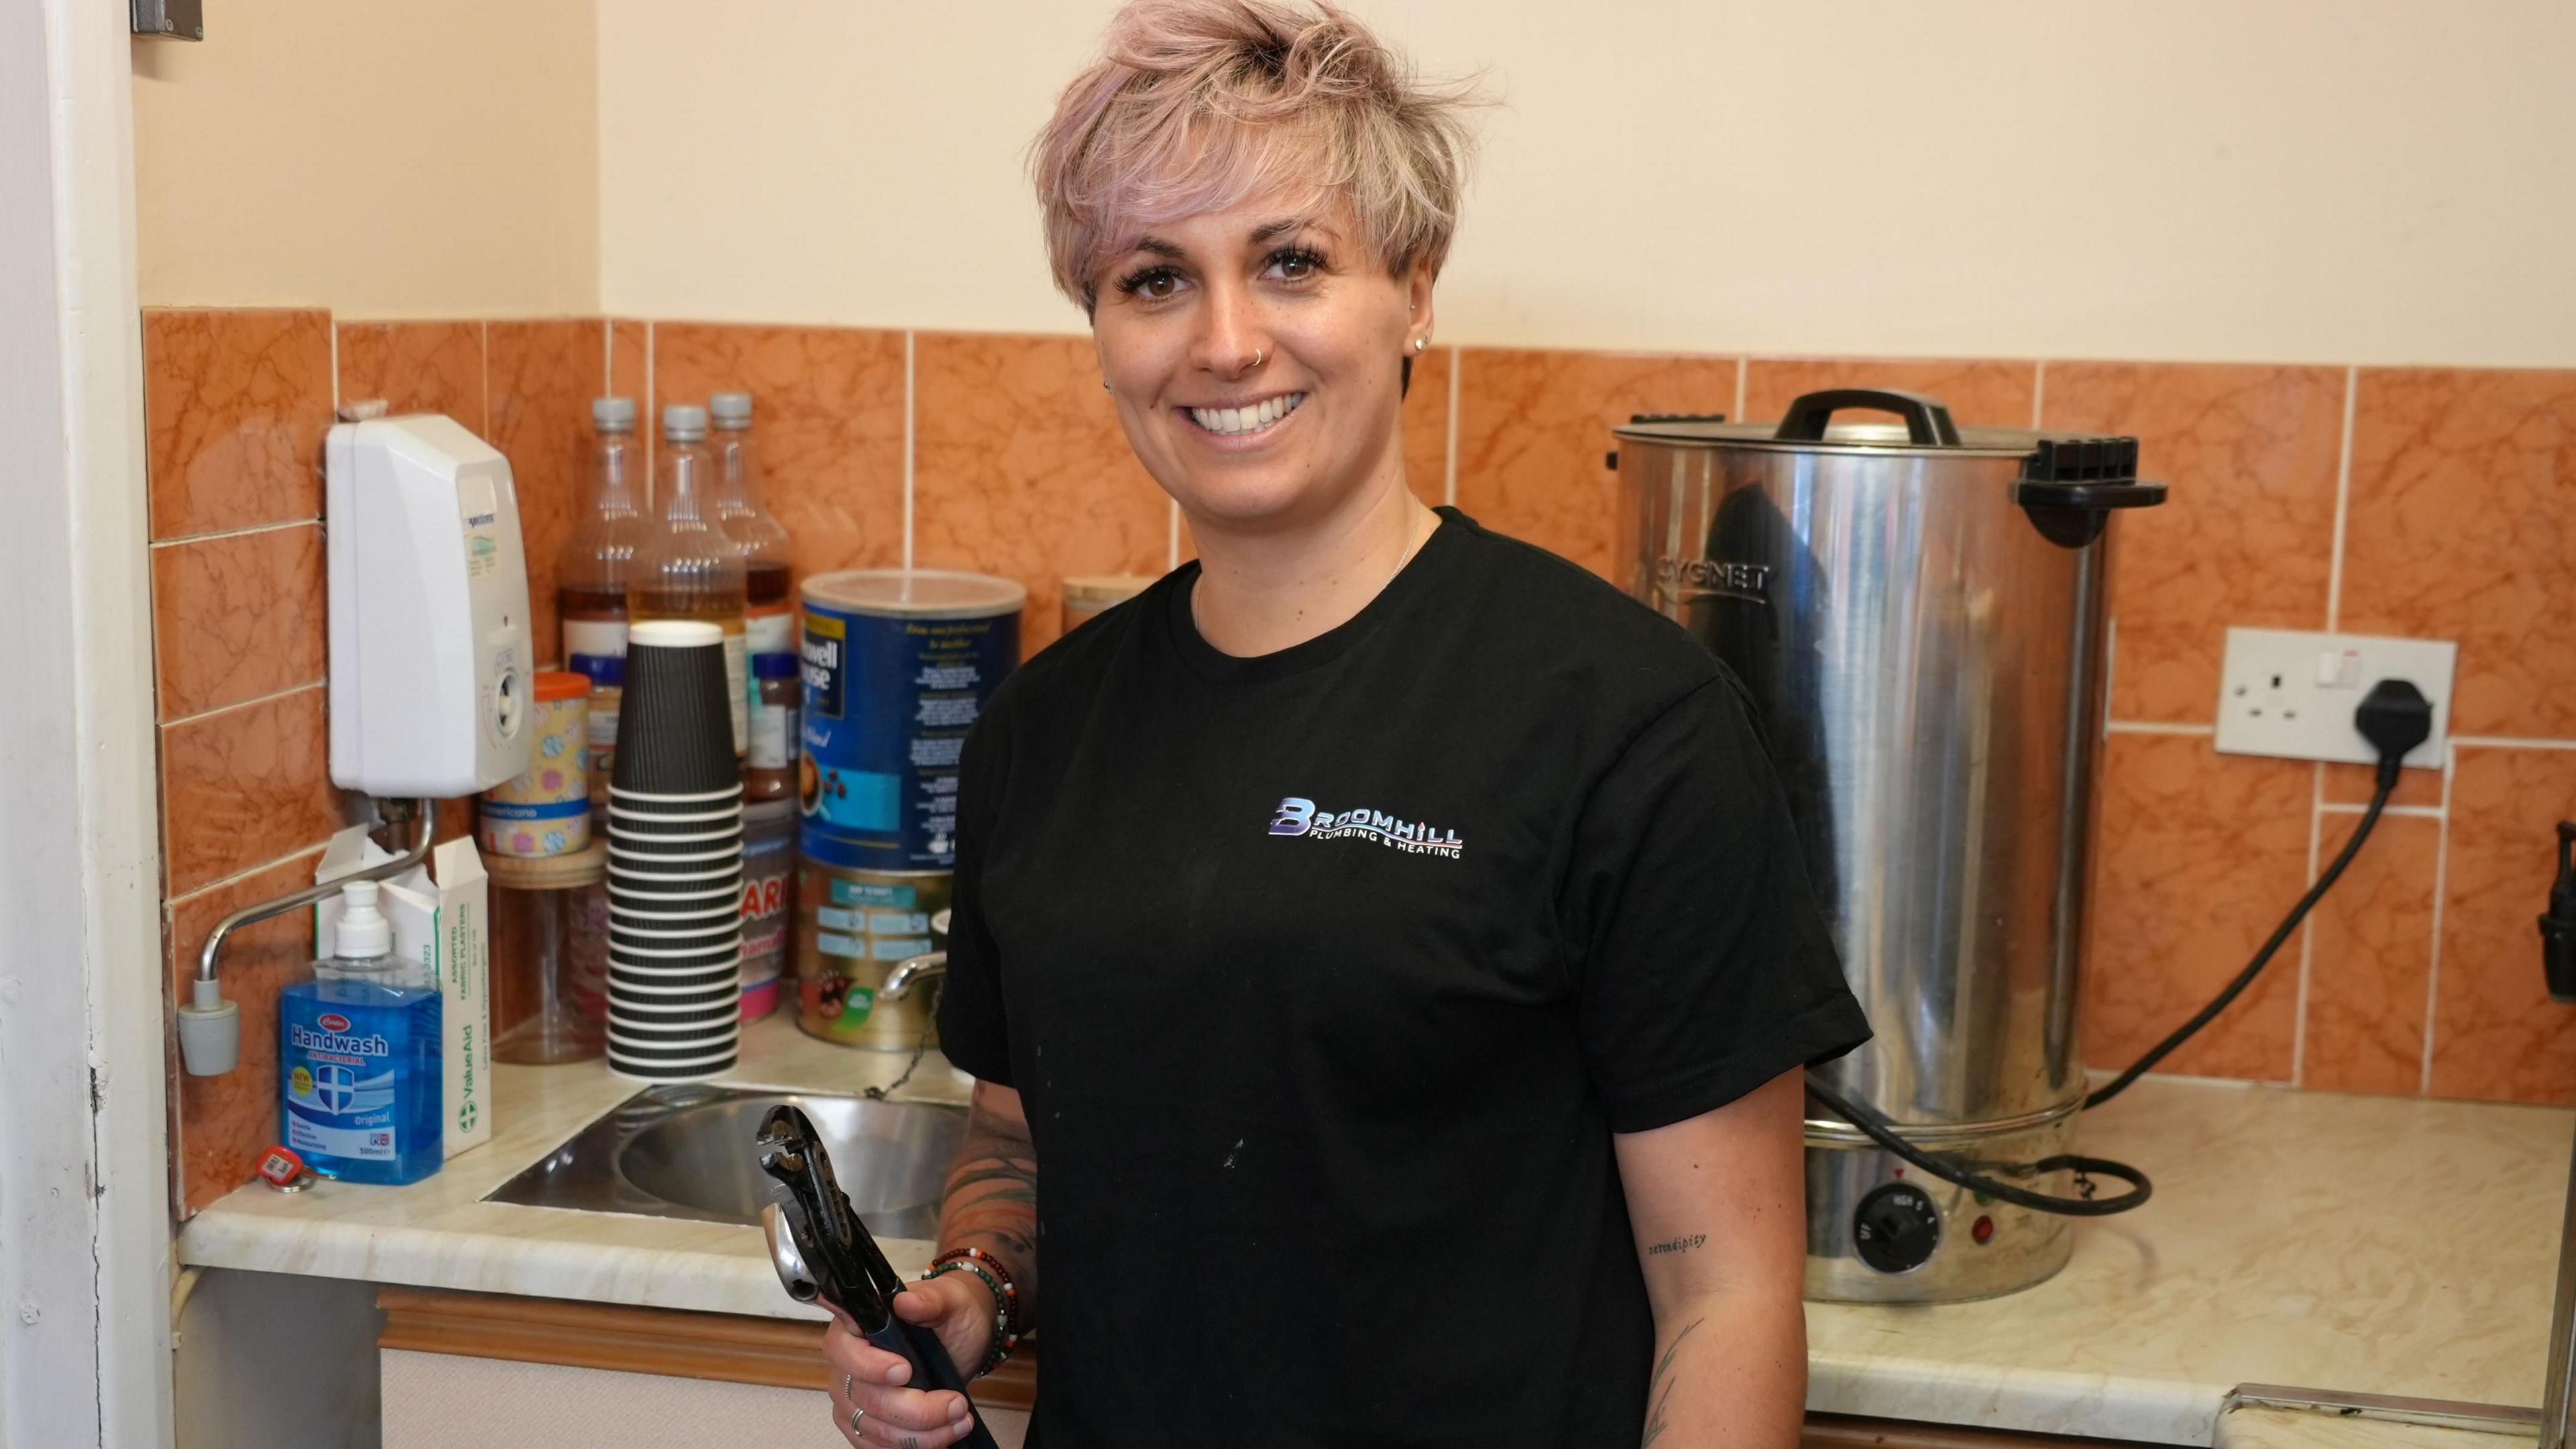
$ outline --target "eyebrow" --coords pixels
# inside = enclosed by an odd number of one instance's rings
[[[1296,216],[1276,220],[1255,228],[1248,234],[1248,242],[1256,246],[1302,230],[1312,229],[1331,235],[1331,228],[1312,217]],[[1149,233],[1135,240],[1130,250],[1173,260],[1185,259],[1187,251],[1177,243]]]

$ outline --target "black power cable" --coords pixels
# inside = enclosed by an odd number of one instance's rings
[[[2141,1207],[2152,1195],[2152,1184],[2140,1170],[2112,1160],[2068,1154],[2055,1155],[2014,1171],[2037,1175],[2068,1168],[2080,1174],[2100,1173],[2131,1183],[2131,1190],[2109,1198],[2064,1198],[2005,1183],[1967,1166],[1959,1158],[1936,1155],[1905,1141],[1885,1117],[1838,1093],[1811,1070],[1806,1077],[1807,1091],[1886,1151],[1937,1178],[2001,1201],[2037,1211],[2066,1216],[2105,1216]]]
[[[2355,858],[2377,824],[2399,780],[2404,755],[2430,737],[2430,702],[2407,680],[2385,680],[2375,685],[2355,711],[2355,726],[2378,754],[2374,795],[2349,840],[2245,967],[2215,998],[2106,1085],[2088,1094],[2083,1105],[2089,1110],[2113,1099],[2222,1013],[2256,979]],[[1883,1149],[1939,1179],[2014,1205],[2065,1216],[2102,1216],[2134,1209],[2149,1200],[2153,1187],[2139,1170],[2117,1162],[2068,1154],[2053,1156],[2018,1171],[2036,1174],[2067,1168],[2082,1176],[2097,1172],[2132,1183],[2132,1190],[2107,1199],[2055,1197],[2000,1182],[1956,1158],[1933,1154],[1904,1141],[1888,1118],[1841,1095],[1812,1070],[1805,1077],[1808,1092]]]
[[[2411,681],[2385,680],[2375,685],[2355,711],[2355,726],[2378,753],[2374,796],[2346,844],[2241,972],[2212,1001],[2108,1083],[2086,1096],[2088,1110],[2112,1100],[2214,1019],[2255,980],[2331,886],[2338,880],[2375,828],[2399,780],[2404,755],[2430,737],[2431,704]]]

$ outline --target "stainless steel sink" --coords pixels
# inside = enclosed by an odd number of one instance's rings
[[[647,1088],[487,1195],[489,1201],[755,1225],[769,1195],[752,1150],[757,1127],[771,1106],[794,1101],[814,1121],[829,1147],[840,1182],[872,1232],[882,1237],[932,1237],[947,1170],[966,1127],[962,1108],[754,1089],[679,1086]]]

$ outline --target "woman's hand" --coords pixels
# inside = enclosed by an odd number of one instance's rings
[[[848,1318],[836,1312],[824,1341],[824,1357],[834,1377],[831,1393],[836,1425],[851,1444],[888,1449],[936,1449],[960,1439],[973,1425],[964,1394],[904,1387],[913,1373],[906,1359],[868,1343]],[[890,1303],[898,1319],[932,1329],[962,1373],[971,1374],[989,1352],[995,1324],[992,1295],[975,1273],[955,1272],[909,1286]]]

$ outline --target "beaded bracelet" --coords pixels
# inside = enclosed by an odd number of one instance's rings
[[[1020,1336],[1012,1330],[1011,1319],[1017,1304],[1017,1286],[996,1256],[971,1247],[951,1250],[937,1256],[922,1277],[924,1282],[952,1271],[971,1271],[993,1296],[996,1316],[993,1342],[985,1358],[972,1377],[979,1378],[990,1374],[1011,1356]]]

